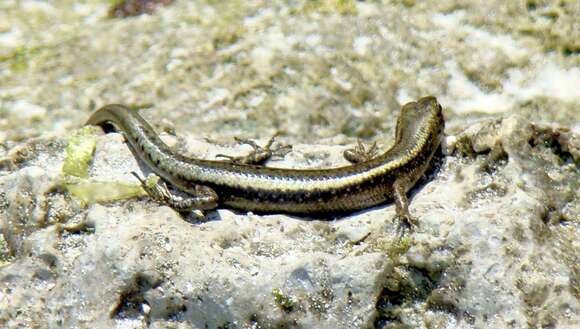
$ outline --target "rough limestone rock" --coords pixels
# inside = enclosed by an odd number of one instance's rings
[[[334,0],[252,1],[86,0],[0,0],[0,328],[447,328],[544,328],[567,329],[580,327],[580,153],[580,51],[580,1],[442,0],[438,1]],[[267,163],[268,167],[319,168],[346,165],[341,152],[361,139],[366,142],[378,141],[382,151],[391,145],[397,114],[403,104],[433,94],[444,107],[447,139],[435,167],[412,193],[411,211],[420,226],[400,237],[392,203],[341,217],[311,218],[272,214],[254,214],[219,208],[200,220],[199,213],[178,214],[143,197],[130,171],[145,174],[119,134],[93,136],[97,148],[89,153],[87,177],[75,180],[63,173],[71,141],[93,110],[108,103],[120,103],[139,109],[173,149],[190,156],[212,159],[218,154],[244,155],[250,148],[232,146],[233,137],[266,139],[278,132],[280,142],[295,145],[291,153]]]
[[[563,128],[537,126],[516,115],[504,119],[479,121],[458,135],[447,137],[441,167],[414,192],[411,209],[421,225],[401,238],[393,221],[394,206],[386,205],[337,219],[320,220],[283,215],[260,215],[221,209],[209,213],[205,221],[196,221],[195,216],[184,216],[144,199],[84,207],[58,201],[70,198],[45,171],[56,164],[33,160],[0,179],[3,194],[0,212],[4,236],[14,258],[0,269],[1,292],[0,321],[9,327],[40,324],[55,327],[117,326],[165,328],[169,326],[203,328],[248,327],[353,328],[406,326],[443,328],[531,326],[570,328],[577,323],[580,310],[578,299],[578,240],[580,137]],[[100,136],[92,169],[102,175],[131,181],[127,172],[140,170],[119,134]],[[193,145],[206,144],[207,155],[221,153],[224,149],[199,141]],[[338,157],[344,147],[319,147]],[[301,166],[288,160],[277,166]],[[115,163],[126,163],[125,167],[110,166]]]

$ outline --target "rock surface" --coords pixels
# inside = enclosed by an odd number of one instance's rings
[[[577,323],[580,306],[578,299],[578,241],[580,137],[564,129],[537,126],[517,115],[503,119],[483,120],[456,136],[448,136],[444,164],[435,176],[414,193],[411,211],[421,220],[418,230],[400,239],[392,219],[395,207],[388,205],[328,221],[279,215],[241,214],[224,209],[209,213],[204,222],[196,222],[193,216],[183,218],[170,209],[142,199],[80,208],[58,187],[58,180],[47,173],[55,164],[33,160],[0,179],[3,194],[2,229],[14,259],[0,269],[2,292],[0,320],[11,328],[22,324],[77,327],[99,324],[106,326],[150,327],[292,327],[315,328],[393,327],[398,324],[444,328],[525,326],[571,328]],[[93,180],[112,178],[131,180],[127,172],[140,170],[119,134],[100,136],[93,165]],[[340,155],[340,147],[310,146],[304,148]],[[300,166],[287,160],[277,166]],[[208,154],[225,152],[216,146]]]
[[[124,19],[109,19],[110,1],[7,1],[0,5],[0,327],[241,328],[573,328],[580,326],[580,110],[579,29],[575,28],[580,9],[576,2],[440,1],[436,2],[302,1],[274,4],[264,1],[177,1],[150,15]],[[235,155],[249,151],[229,144],[233,136],[266,138],[281,130],[281,142],[296,144],[292,152],[267,166],[302,168],[324,168],[346,164],[341,152],[359,138],[380,140],[383,150],[390,144],[394,120],[402,103],[431,93],[445,106],[447,139],[438,166],[412,193],[411,212],[421,223],[415,231],[399,237],[391,203],[335,219],[244,213],[220,208],[201,220],[194,214],[182,216],[143,197],[87,205],[66,191],[69,182],[62,169],[72,128],[79,128],[94,107],[113,102],[152,108],[142,111],[177,151],[210,160],[220,153]],[[98,136],[87,183],[135,185],[131,171],[143,172],[119,133]]]

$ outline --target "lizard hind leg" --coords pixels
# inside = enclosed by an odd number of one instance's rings
[[[162,205],[166,205],[180,212],[187,212],[193,210],[208,210],[216,208],[218,203],[218,196],[216,192],[209,187],[201,185],[196,185],[190,188],[193,193],[187,193],[175,191],[171,191],[160,178],[159,181],[151,182],[147,179],[143,179],[136,172],[131,172],[132,175],[136,177],[147,194],[154,200]]]

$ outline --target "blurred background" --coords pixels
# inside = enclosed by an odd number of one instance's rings
[[[291,141],[318,141],[335,136],[366,138],[391,130],[400,105],[426,95],[435,95],[446,109],[448,133],[459,130],[465,122],[485,116],[523,115],[535,121],[563,123],[577,130],[580,119],[580,1],[509,1],[413,1],[296,0],[292,1],[82,0],[1,0],[0,5],[0,143],[16,142],[47,133],[60,135],[83,124],[91,111],[110,102],[146,109],[143,114],[155,124],[174,125],[179,134],[225,139],[235,136],[266,137],[279,130]]]

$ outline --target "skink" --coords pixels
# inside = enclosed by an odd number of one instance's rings
[[[156,199],[167,203],[177,209],[213,209],[219,205],[247,211],[296,213],[304,214],[350,212],[374,206],[394,199],[398,215],[404,218],[410,218],[406,194],[424,173],[441,141],[444,134],[444,120],[441,106],[434,97],[428,96],[403,106],[397,119],[395,143],[388,151],[365,161],[337,168],[305,170],[301,169],[285,169],[223,161],[207,160],[185,157],[172,151],[158,136],[152,127],[136,112],[122,105],[113,104],[102,107],[89,118],[86,124],[104,126],[111,124],[123,134],[136,155],[154,172],[176,189],[187,194],[187,198],[174,198],[168,195],[163,196],[149,188],[148,192]]]

